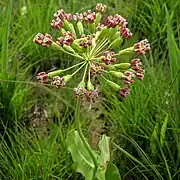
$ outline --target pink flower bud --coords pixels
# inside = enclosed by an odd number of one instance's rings
[[[61,87],[65,86],[65,84],[64,77],[56,76],[54,77],[53,78],[53,79],[51,83],[53,85],[57,88],[59,89]]]
[[[130,94],[130,89],[127,87],[123,88],[121,88],[119,92],[120,97],[125,98],[129,96]]]
[[[45,73],[45,72],[41,72],[37,74],[37,80],[41,83],[47,83],[49,79],[48,78],[48,74]]]
[[[94,103],[99,96],[99,94],[97,90],[97,89],[90,91],[86,91],[85,95],[84,93],[85,97],[85,100],[90,103]]]
[[[87,90],[83,87],[77,87],[75,88],[74,89],[74,95],[77,99],[79,96],[82,100]]]
[[[135,65],[142,66],[142,64],[140,60],[141,59],[133,59],[131,62],[131,66],[137,66]]]
[[[134,51],[139,54],[143,54],[143,55],[147,53],[150,49],[150,45],[147,39],[145,39],[139,42],[134,45]]]
[[[99,63],[97,62],[93,62],[90,67],[90,71],[91,75],[101,75],[103,70],[104,70],[104,67],[99,65]]]
[[[52,42],[52,37],[48,34],[46,33],[45,35],[40,33],[38,33],[33,40],[35,43],[40,44],[43,46],[48,47],[52,44],[53,40]]]
[[[144,78],[144,74],[140,73],[136,73],[136,78],[140,80],[143,80]]]
[[[132,37],[133,34],[131,32],[127,27],[123,27],[121,30],[121,35],[125,37],[125,38],[129,38]]]
[[[108,65],[115,62],[116,60],[116,58],[114,58],[115,53],[112,51],[108,51],[104,52],[104,53],[101,59],[103,62],[106,62],[104,63]]]
[[[97,3],[96,7],[96,11],[103,13],[107,12],[106,11],[107,6],[103,4],[99,3]]]
[[[87,48],[87,47],[92,45],[92,36],[88,35],[87,36],[85,35],[80,36],[84,38],[80,43],[80,46]]]
[[[82,13],[78,14],[80,13],[75,13],[77,14],[73,15],[73,19],[76,21],[83,21],[84,19],[84,17]]]
[[[83,15],[84,17],[84,21],[91,24],[95,22],[94,21],[96,17],[96,13],[91,11],[92,10],[88,10],[87,14],[85,11]]]
[[[63,28],[64,24],[62,20],[58,17],[54,19],[53,19],[51,23],[51,25],[54,29],[59,30],[62,26]]]
[[[63,37],[61,37],[57,38],[57,39],[56,43],[63,46],[64,45],[68,45],[68,46],[72,44],[74,40],[74,36],[73,33],[72,33],[68,31],[69,32],[64,32],[63,35]]]

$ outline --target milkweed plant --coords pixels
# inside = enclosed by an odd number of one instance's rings
[[[58,10],[54,15],[54,17],[50,24],[53,28],[59,32],[59,37],[55,40],[47,33],[43,34],[39,33],[34,37],[34,42],[48,48],[51,48],[76,57],[77,63],[65,69],[59,69],[48,73],[44,72],[37,73],[37,80],[41,83],[49,83],[58,89],[67,85],[77,73],[82,73],[80,82],[74,88],[74,95],[77,99],[77,103],[75,117],[77,125],[77,130],[73,130],[68,133],[67,140],[67,145],[68,149],[71,153],[77,172],[80,172],[84,176],[86,180],[99,180],[120,179],[117,167],[110,161],[109,138],[104,134],[99,142],[99,150],[97,151],[93,150],[88,143],[82,132],[79,118],[81,101],[86,101],[93,104],[99,97],[99,90],[97,87],[97,79],[102,83],[107,84],[111,89],[115,93],[122,99],[126,98],[130,93],[130,86],[136,81],[134,79],[143,80],[145,71],[139,58],[133,58],[128,62],[123,62],[123,55],[130,55],[130,57],[135,57],[135,55],[145,55],[150,49],[150,45],[147,39],[142,40],[136,43],[131,47],[124,49],[120,49],[123,40],[129,38],[133,35],[127,26],[128,23],[125,18],[117,14],[113,16],[106,16],[106,5],[99,3],[96,6],[95,11],[89,10],[86,12],[73,14],[67,13],[62,9]],[[73,73],[71,69],[75,69]]]

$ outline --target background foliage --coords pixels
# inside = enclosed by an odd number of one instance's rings
[[[42,70],[47,71],[58,66],[65,67],[74,61],[73,58],[63,54],[58,54],[43,48],[38,47],[31,41],[37,32],[47,32],[56,36],[58,35],[49,25],[53,14],[57,9],[62,8],[70,12],[81,12],[90,8],[94,8],[97,2],[96,0],[89,1],[81,0],[52,0],[48,1],[32,0],[20,0],[16,1],[11,0],[7,1],[0,1],[0,115],[0,179],[40,179],[44,180],[55,179],[83,179],[80,175],[75,173],[71,157],[68,153],[65,143],[65,139],[68,131],[74,127],[74,106],[75,102],[72,92],[70,88],[63,89],[59,92],[54,89],[40,85],[35,82],[36,73]],[[142,82],[138,82],[133,86],[131,96],[121,103],[118,98],[112,95],[108,87],[103,87],[102,100],[103,106],[96,107],[88,112],[82,111],[82,123],[84,123],[84,132],[90,137],[91,131],[90,116],[100,120],[99,121],[103,119],[104,125],[103,132],[107,133],[111,138],[111,154],[113,163],[117,165],[122,178],[126,180],[135,179],[180,179],[180,100],[179,96],[180,90],[180,48],[180,1],[170,0],[133,0],[129,1],[117,0],[105,0],[101,3],[108,5],[108,14],[118,13],[127,18],[130,28],[134,35],[132,39],[125,43],[125,45],[132,45],[135,41],[146,38],[151,42],[152,50],[147,59],[143,58],[146,70],[145,78]],[[27,7],[27,13],[23,14],[23,7]],[[42,134],[36,133],[34,123],[38,131],[42,131]],[[100,110],[100,115],[96,117]],[[39,124],[35,123],[40,120]]]

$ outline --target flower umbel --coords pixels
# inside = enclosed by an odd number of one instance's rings
[[[127,28],[128,23],[125,18],[118,14],[114,15],[106,16],[106,12],[107,6],[103,4],[99,3],[96,6],[96,13],[89,9],[87,12],[75,13],[76,14],[67,13],[62,9],[58,10],[54,15],[54,19],[50,23],[53,28],[59,31],[60,35],[55,42],[50,35],[38,33],[34,38],[34,42],[43,46],[50,48],[51,47],[75,57],[80,60],[76,60],[77,63],[67,68],[54,71],[47,74],[45,72],[41,72],[36,76],[40,83],[50,83],[57,88],[63,87],[79,72],[83,72],[82,79],[79,84],[74,90],[75,97],[79,97],[85,101],[92,103],[98,98],[99,92],[96,87],[97,79],[102,83],[106,83],[113,91],[118,93],[121,98],[126,98],[130,93],[130,85],[135,82],[135,79],[143,80],[144,76],[144,71],[141,60],[137,58],[129,59],[129,62],[123,62],[120,56],[128,54],[133,56],[140,55],[145,55],[150,49],[150,45],[147,39],[138,42],[131,47],[124,49],[118,49],[124,38],[130,38],[132,35],[131,31]],[[109,80],[109,75],[113,76],[113,81]],[[71,70],[75,69],[71,75]],[[121,62],[118,62],[120,58]]]

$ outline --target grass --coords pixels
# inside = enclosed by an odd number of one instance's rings
[[[0,179],[48,179],[83,179],[80,175],[75,173],[72,160],[67,151],[65,143],[66,134],[69,130],[74,128],[74,108],[75,102],[72,96],[72,89],[63,89],[59,92],[49,87],[45,87],[36,83],[34,79],[37,72],[41,70],[49,70],[55,65],[63,67],[74,61],[72,57],[61,54],[42,48],[37,47],[32,41],[35,34],[39,31],[43,33],[48,32],[56,36],[56,32],[51,29],[49,25],[53,13],[60,7],[73,12],[86,10],[93,7],[97,1],[80,1],[76,0],[60,1],[49,1],[49,3],[38,1],[23,0],[15,1],[11,0],[9,1],[0,1],[0,20],[2,23],[0,25],[0,55],[0,130],[1,134],[0,141]],[[180,112],[179,108],[180,102],[179,95],[180,89],[180,70],[178,64],[180,57],[179,12],[180,1],[157,0],[152,1],[144,0],[122,1],[106,0],[102,2],[106,4],[110,7],[109,13],[116,12],[123,15],[128,19],[130,28],[134,34],[134,38],[129,43],[146,37],[150,40],[152,48],[150,55],[146,58],[142,57],[145,64],[146,72],[145,79],[141,82],[137,81],[132,88],[131,95],[128,99],[122,102],[116,97],[112,95],[110,90],[104,84],[103,89],[103,107],[104,120],[106,123],[106,131],[112,140],[111,153],[114,163],[118,166],[122,179],[128,180],[133,179],[165,179],[173,180],[180,179],[180,121],[179,123]],[[52,118],[49,129],[49,136],[40,136],[26,125],[25,117],[34,105],[39,103],[43,104],[52,113]],[[88,112],[83,114],[84,132],[89,133],[90,125],[87,126]],[[27,6],[27,14],[21,15],[21,9],[23,6]],[[71,57],[72,61],[68,61]]]

